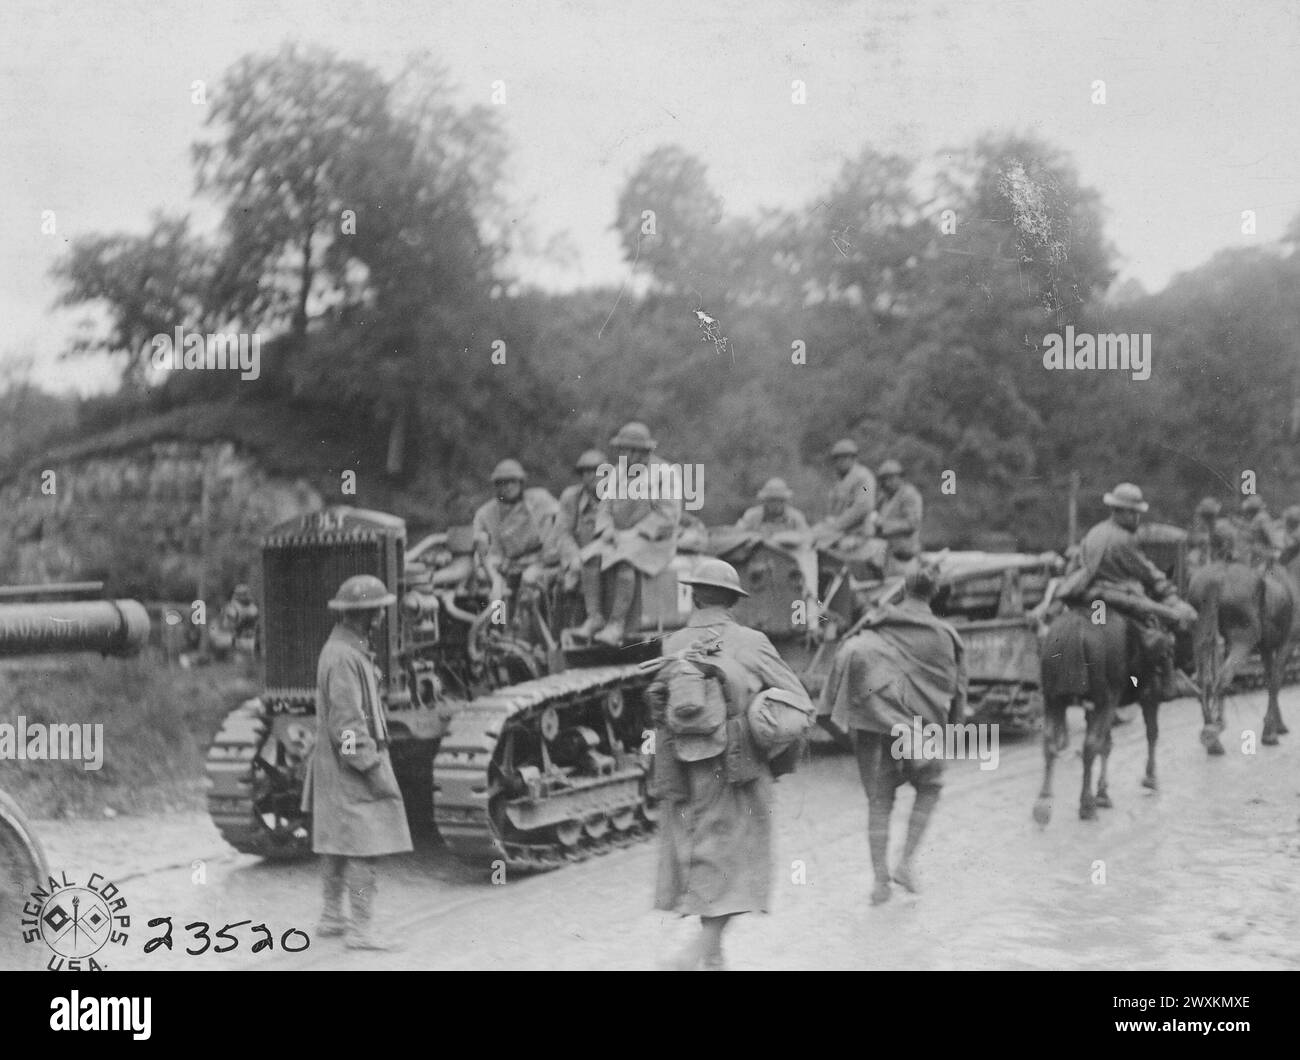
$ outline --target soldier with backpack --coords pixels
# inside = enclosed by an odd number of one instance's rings
[[[881,904],[891,898],[891,878],[913,894],[919,891],[914,860],[942,789],[944,765],[942,758],[928,758],[898,738],[896,728],[911,729],[918,719],[925,725],[962,724],[966,708],[967,681],[963,642],[954,627],[933,615],[930,604],[939,586],[936,570],[914,563],[905,574],[903,602],[882,609],[860,633],[845,639],[837,653],[822,696],[836,727],[851,732],[861,779],[868,802],[868,839],[875,880],[870,903]],[[888,864],[890,822],[898,786],[911,784],[915,792],[902,859],[892,874]]]
[[[722,934],[732,915],[768,910],[771,886],[771,788],[784,763],[771,757],[780,746],[769,741],[762,721],[753,732],[749,716],[768,717],[773,709],[813,718],[814,709],[801,683],[764,634],[736,623],[731,610],[746,593],[734,568],[723,560],[701,560],[692,577],[681,580],[691,586],[694,607],[686,627],[669,635],[664,646],[665,661],[646,693],[656,727],[653,792],[661,801],[660,849],[655,908],[701,918],[701,933],[672,965],[679,969],[723,969]]]

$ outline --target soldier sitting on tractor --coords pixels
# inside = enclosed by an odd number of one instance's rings
[[[871,471],[858,460],[858,446],[850,439],[842,439],[832,447],[830,455],[838,479],[830,490],[828,515],[813,527],[814,538],[819,545],[828,546],[833,545],[845,552],[856,548],[873,535],[875,527],[876,481]]]
[[[644,424],[630,421],[609,442],[619,469],[602,484],[596,524],[602,576],[602,598],[608,593],[610,614],[589,610],[586,620],[572,635],[614,647],[622,643],[631,617],[631,609],[637,595],[638,575],[654,577],[667,567],[676,553],[676,537],[682,510],[682,498],[662,495],[666,490],[649,490],[657,496],[642,496],[643,491],[628,489],[633,476],[651,479],[666,462],[652,453],[658,444]]]
[[[555,498],[544,488],[524,488],[526,474],[517,460],[505,459],[498,464],[491,475],[497,497],[478,508],[473,521],[475,548],[483,562],[491,581],[491,600],[504,600],[514,591],[525,593],[537,590],[543,583],[542,563],[544,547],[551,538],[559,509]]]
[[[793,494],[782,478],[770,478],[758,492],[757,497],[760,503],[746,510],[736,525],[736,529],[766,535],[784,532],[804,532],[808,530],[808,524],[802,512],[788,504]]]
[[[1240,517],[1237,524],[1237,558],[1257,568],[1269,568],[1278,558],[1285,547],[1285,541],[1282,533],[1269,513],[1263,499],[1257,495],[1249,495],[1242,501]]]
[[[878,536],[887,542],[888,549],[883,572],[886,577],[903,574],[911,561],[917,558],[921,552],[920,530],[923,514],[922,498],[917,488],[903,479],[903,467],[897,460],[889,459],[879,466],[877,473],[882,498],[876,514]]]
[[[598,615],[601,609],[600,553],[596,532],[596,520],[599,501],[596,488],[599,468],[606,463],[605,455],[599,450],[589,449],[580,456],[574,467],[582,480],[565,488],[560,496],[558,517],[555,522],[552,539],[546,551],[547,563],[558,566],[562,589],[568,594],[580,588],[587,616]]]

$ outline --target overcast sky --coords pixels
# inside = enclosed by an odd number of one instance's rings
[[[555,287],[621,281],[625,269],[610,225],[618,191],[643,154],[670,141],[705,159],[728,212],[746,213],[761,205],[802,206],[865,144],[922,157],[990,130],[1037,132],[1073,155],[1084,183],[1100,189],[1122,273],[1154,289],[1223,248],[1276,239],[1300,207],[1300,7],[1291,0],[1197,0],[1190,2],[1007,0],[876,0],[866,3],[758,0],[587,0],[545,3],[490,0],[225,0],[211,4],[165,0],[3,0],[0,8],[0,358],[34,354],[37,381],[53,387],[100,387],[112,374],[100,367],[56,361],[76,317],[50,311],[56,292],[47,270],[70,238],[84,232],[143,231],[151,209],[194,210],[189,145],[199,134],[206,109],[190,103],[191,83],[201,78],[213,89],[230,63],[249,51],[273,51],[288,38],[318,43],[392,73],[411,49],[427,47],[445,62],[465,99],[489,102],[494,80],[507,83],[503,116],[512,147],[509,192],[540,244],[564,232],[578,254],[569,270],[519,262],[524,278]],[[1241,212],[1257,211],[1257,235],[1241,234]],[[791,104],[791,80],[807,83],[807,104]],[[43,210],[56,211],[57,235],[41,235]],[[1106,105],[1090,102],[1095,80],[1106,81]]]

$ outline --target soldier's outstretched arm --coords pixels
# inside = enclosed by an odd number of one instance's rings
[[[368,772],[380,765],[381,759],[376,743],[371,736],[363,708],[364,695],[362,675],[351,665],[333,667],[328,673],[323,691],[327,704],[329,739],[344,763],[362,773]]]

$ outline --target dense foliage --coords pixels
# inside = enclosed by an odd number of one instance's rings
[[[288,48],[273,56],[245,58],[230,71],[211,111],[211,137],[194,149],[199,190],[222,205],[225,221],[215,241],[192,238],[185,219],[160,217],[145,236],[115,234],[78,240],[58,269],[67,302],[104,305],[110,329],[87,347],[120,351],[124,364],[122,391],[85,409],[95,429],[200,402],[235,401],[314,422],[332,443],[353,439],[369,460],[356,501],[383,501],[424,523],[467,519],[497,458],[513,454],[558,493],[573,457],[632,417],[649,422],[667,459],[704,463],[707,523],[732,521],[768,476],[786,476],[801,506],[819,514],[830,442],[852,434],[870,461],[899,457],[927,500],[927,541],[972,545],[983,531],[1010,531],[1025,548],[1063,545],[1069,473],[1080,472],[1086,522],[1104,489],[1125,478],[1142,484],[1161,518],[1183,522],[1202,493],[1229,497],[1249,469],[1275,512],[1300,497],[1293,451],[1300,432],[1300,264],[1292,242],[1225,251],[1155,294],[1117,293],[1099,193],[1081,186],[1070,158],[1036,137],[988,135],[932,161],[849,147],[839,176],[797,208],[730,215],[703,162],[671,144],[651,152],[628,178],[610,216],[633,274],[625,287],[554,295],[520,287],[507,272],[509,218],[498,190],[507,145],[486,108],[456,108],[438,67],[420,58],[394,79],[328,53]],[[271,338],[256,383],[212,373],[150,374],[148,337],[179,325],[204,330],[256,330]],[[1046,371],[1043,336],[1063,330],[1151,334],[1153,371],[1146,381],[1118,371]],[[940,493],[943,472],[955,472],[956,493]],[[288,461],[313,472],[310,448]]]

